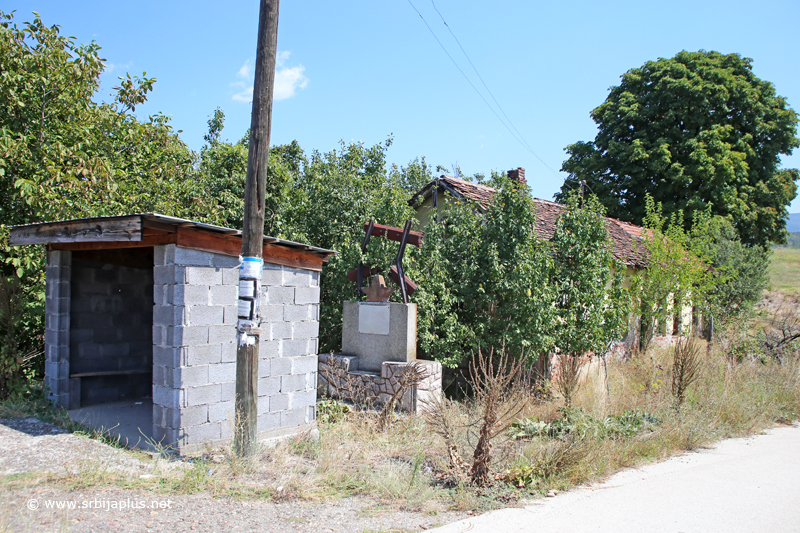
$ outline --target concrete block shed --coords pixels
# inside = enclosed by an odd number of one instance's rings
[[[152,213],[142,214],[51,222],[12,227],[10,237],[12,245],[46,244],[47,250],[46,289],[45,380],[53,400],[81,421],[115,431],[134,444],[158,443],[184,453],[230,442],[233,432],[237,339],[238,257],[241,250],[240,231]],[[258,439],[278,438],[315,428],[320,271],[333,251],[265,236],[260,300],[263,332],[260,342],[258,391]]]

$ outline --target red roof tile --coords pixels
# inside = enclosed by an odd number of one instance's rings
[[[625,265],[637,268],[643,268],[647,264],[645,247],[642,239],[646,229],[614,218],[604,217],[607,229],[613,245],[613,255]],[[477,203],[482,209],[486,209],[491,204],[496,191],[494,188],[445,175],[443,175],[427,185],[410,199],[409,203],[414,206],[418,201],[427,197],[434,186],[440,186],[456,196],[468,199]],[[533,201],[536,209],[536,234],[541,238],[549,240],[553,237],[558,217],[568,208],[564,205],[534,197]]]

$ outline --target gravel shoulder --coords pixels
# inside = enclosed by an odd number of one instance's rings
[[[420,531],[452,522],[468,516],[466,512],[397,510],[382,506],[370,499],[357,497],[313,501],[293,499],[282,502],[262,499],[203,493],[183,494],[126,489],[120,479],[130,479],[133,486],[138,480],[170,475],[170,470],[192,467],[187,461],[156,460],[142,453],[116,448],[33,418],[0,420],[0,531],[42,532],[46,531],[119,532],[250,531],[282,533],[287,532],[397,532]],[[99,479],[100,474],[114,477],[114,484],[86,482]]]

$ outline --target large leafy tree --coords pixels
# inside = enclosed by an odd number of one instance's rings
[[[569,157],[561,168],[570,174],[557,198],[561,202],[583,179],[603,202],[610,216],[641,224],[645,217],[645,195],[650,194],[657,203],[661,203],[666,215],[682,210],[687,213],[710,206],[713,214],[731,217],[744,245],[784,242],[787,207],[796,194],[798,170],[780,168],[780,154],[790,154],[798,145],[796,130],[798,117],[770,82],[758,78],[752,71],[752,60],[733,54],[682,51],[673,58],[651,61],[624,74],[620,85],[612,88],[605,102],[590,114],[600,130],[593,142],[579,142],[566,147]]]
[[[93,98],[99,87],[99,77],[105,67],[98,44],[78,45],[72,38],[61,35],[59,26],[48,26],[36,15],[32,22],[17,26],[12,15],[0,12],[0,185],[0,224],[17,224],[57,219],[128,213],[135,211],[155,211],[212,221],[220,220],[219,210],[200,182],[194,178],[194,156],[172,128],[166,115],[155,114],[142,121],[132,114],[152,89],[156,79],[128,75],[121,78],[112,102],[97,103]]]
[[[156,79],[124,76],[110,102],[99,103],[94,100],[104,66],[97,43],[82,45],[61,34],[59,26],[47,26],[35,12],[32,21],[17,25],[12,14],[0,13],[0,274],[4,279],[0,285],[0,326],[4,340],[0,349],[0,396],[21,386],[19,366],[22,359],[41,370],[44,288],[43,251],[32,247],[9,248],[7,226],[51,220],[154,211],[212,222],[221,221],[221,210],[194,170],[195,157],[170,126],[168,118],[160,113],[141,121],[131,113],[145,100]]]

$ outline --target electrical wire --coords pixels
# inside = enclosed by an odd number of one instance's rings
[[[516,136],[500,117],[494,109],[480,92],[446,49],[443,44],[422,15],[413,4],[411,0],[407,0],[420,17],[428,29],[447,56],[478,95],[490,109],[517,141],[524,145]]]
[[[506,120],[502,119],[491,105],[467,76],[444,46],[418,9],[414,5],[410,0],[408,0],[409,4],[420,17],[437,42],[448,57],[471,86],[493,113],[520,145],[531,153],[549,170],[556,176],[561,177],[559,173],[554,170],[535,152],[527,141],[522,135],[505,112],[491,91],[452,30],[435,4],[433,0],[431,0],[433,6],[464,55],[485,88]]]
[[[461,44],[457,37],[436,6],[434,0],[430,0],[434,9],[440,17],[443,23],[447,28],[449,32],[458,45],[465,57],[496,105],[513,129],[525,143],[526,147],[532,150],[529,143],[519,131],[505,112],[490,89]]]

